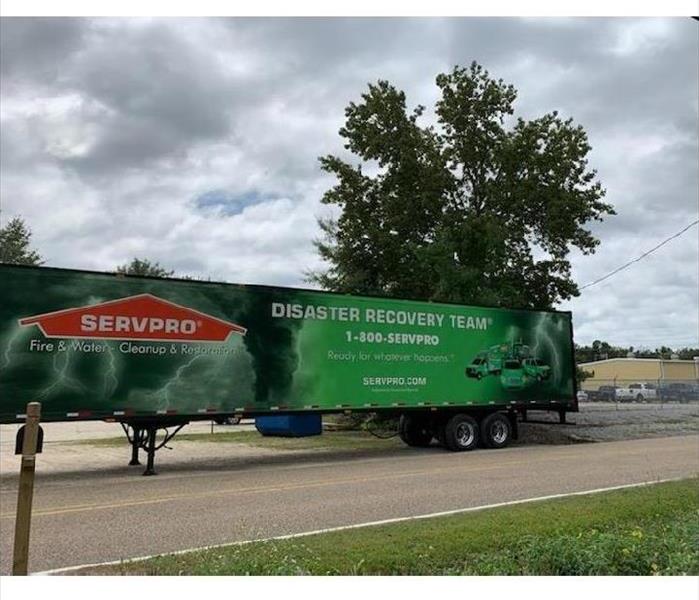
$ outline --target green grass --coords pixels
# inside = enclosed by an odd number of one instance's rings
[[[238,545],[177,555],[166,555],[142,561],[89,569],[80,574],[213,575],[288,575],[292,574],[395,575],[699,575],[699,479],[682,481],[486,510],[465,514],[320,534],[293,539]]]
[[[319,449],[365,449],[399,447],[403,445],[397,437],[386,439],[380,439],[367,432],[359,431],[347,431],[325,432],[321,435],[301,438],[266,437],[261,435],[256,431],[225,432],[188,434],[178,434],[174,440],[182,441],[206,442],[236,444],[266,448],[296,450]],[[119,447],[128,445],[126,437],[82,440],[78,443],[101,447]]]

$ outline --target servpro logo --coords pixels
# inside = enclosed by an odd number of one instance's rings
[[[83,307],[66,309],[19,319],[20,326],[37,325],[45,336],[51,338],[77,338],[158,341],[224,342],[231,333],[245,335],[246,329],[240,326],[154,296],[150,294],[141,294]]]

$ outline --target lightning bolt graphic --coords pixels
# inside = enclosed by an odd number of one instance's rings
[[[535,343],[532,350],[535,357],[538,355],[539,347],[544,345],[550,350],[552,358],[552,371],[557,381],[560,380],[562,373],[560,366],[561,359],[558,350],[557,346],[547,330],[547,326],[550,322],[548,314],[542,314],[534,329]]]
[[[109,344],[105,344],[108,356],[108,362],[109,366],[104,375],[104,383],[103,387],[105,400],[109,398],[116,388],[118,384],[118,380],[116,375],[117,367],[117,356]]]
[[[169,408],[170,404],[169,392],[170,388],[180,380],[182,373],[198,359],[207,356],[204,354],[197,354],[188,361],[179,367],[177,369],[174,376],[170,379],[167,382],[164,386],[152,393],[152,396],[158,404],[158,409],[165,409]]]
[[[45,398],[52,394],[57,389],[64,387],[77,390],[81,392],[87,392],[87,388],[79,381],[69,375],[73,352],[67,348],[64,352],[57,352],[54,356],[52,361],[55,378],[53,382],[45,388],[38,394],[38,398]],[[63,365],[59,367],[59,363],[62,356],[66,358],[63,361]]]
[[[30,331],[26,328],[15,325],[5,347],[3,354],[3,361],[1,366],[0,364],[0,370],[3,370],[11,365],[13,357],[12,356],[12,348],[15,343],[30,334]]]

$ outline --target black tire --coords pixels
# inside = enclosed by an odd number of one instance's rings
[[[642,403],[645,401],[643,396],[642,394],[638,394],[636,397],[636,401],[640,403]]]
[[[433,437],[433,433],[429,427],[426,419],[417,416],[409,415],[401,415],[399,426],[399,436],[404,443],[412,447],[428,447],[431,443]]]
[[[476,375],[476,378],[479,382],[482,378],[482,375],[479,371]]]
[[[510,419],[505,415],[501,413],[494,413],[487,416],[481,421],[480,428],[480,438],[482,446],[486,448],[497,449],[506,447],[510,442],[512,438],[512,425]]]
[[[444,443],[445,447],[452,451],[466,451],[474,449],[477,446],[479,438],[479,428],[477,422],[470,416],[463,414],[456,414],[447,421],[444,431]]]

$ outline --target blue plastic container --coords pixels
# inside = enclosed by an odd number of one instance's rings
[[[256,417],[255,421],[255,425],[258,432],[265,436],[294,437],[304,437],[322,434],[322,419],[320,414],[311,414],[309,415],[285,415],[263,416]]]

